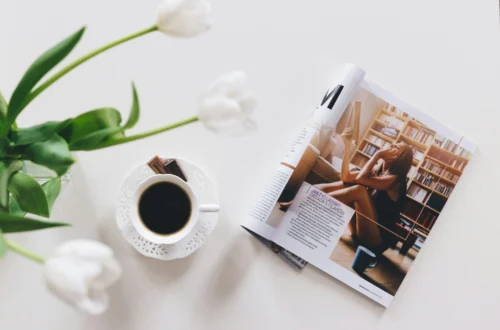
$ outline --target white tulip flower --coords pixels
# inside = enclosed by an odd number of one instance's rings
[[[213,25],[210,16],[211,8],[208,2],[204,0],[164,0],[158,9],[156,25],[159,31],[171,36],[178,37],[192,37],[205,32]]]
[[[101,314],[108,308],[109,302],[109,297],[105,289],[118,280],[121,274],[121,268],[112,251],[107,245],[95,241],[83,240],[75,240],[64,243],[55,250],[54,255],[46,260],[44,264],[44,273],[47,285],[50,291],[66,302],[87,313],[96,315]]]
[[[230,133],[238,133],[242,131],[254,130],[257,126],[251,117],[256,106],[256,100],[254,94],[245,88],[247,78],[245,73],[240,71],[234,71],[220,77],[210,86],[202,97],[199,109],[198,117],[208,129],[215,132]]]

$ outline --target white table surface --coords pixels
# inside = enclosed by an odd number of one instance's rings
[[[128,112],[131,99],[130,82],[134,79],[139,91],[143,112],[135,133],[195,114],[198,91],[219,74],[234,69],[246,70],[259,101],[258,120],[261,128],[255,135],[235,140],[214,135],[197,124],[135,143],[101,151],[77,154],[79,162],[73,169],[73,181],[55,206],[54,219],[71,221],[74,227],[10,236],[46,256],[60,241],[80,237],[99,239],[112,246],[124,268],[123,278],[111,290],[112,304],[108,312],[98,318],[77,313],[46,292],[39,265],[10,253],[0,261],[0,329],[341,329],[498,329],[500,318],[500,256],[497,243],[500,230],[500,219],[497,212],[499,177],[496,170],[499,159],[500,30],[497,0],[480,1],[320,0],[299,1],[281,0],[212,0],[215,25],[208,35],[190,40],[173,40],[160,34],[150,35],[108,52],[68,75],[29,106],[18,120],[21,126],[69,117],[93,108],[109,105]],[[441,119],[476,142],[480,148],[392,304],[387,310],[311,266],[298,274],[238,226],[303,123],[345,61],[356,62],[367,70],[369,77],[413,105]],[[114,221],[114,203],[121,180],[133,166],[157,153],[182,156],[204,165],[218,184],[223,209],[219,226],[204,248],[187,259],[167,263],[143,258],[121,238]],[[9,96],[30,62],[48,47],[85,24],[89,27],[71,59],[112,39],[152,24],[157,1],[92,0],[82,1],[53,0],[37,1],[1,0],[0,5],[0,89]]]

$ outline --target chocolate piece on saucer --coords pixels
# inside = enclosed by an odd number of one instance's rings
[[[157,174],[167,174],[167,173],[164,168],[164,163],[163,159],[158,156],[154,156],[150,161],[148,161],[147,165]]]
[[[187,182],[187,179],[185,175],[179,165],[175,159],[167,159],[164,163],[163,168],[166,174],[171,174],[177,176],[186,182]]]

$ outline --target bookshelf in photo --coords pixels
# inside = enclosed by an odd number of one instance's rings
[[[414,157],[412,166],[407,176],[407,194],[404,207],[398,225],[398,235],[408,238],[416,235],[418,239],[413,238],[411,246],[419,251],[429,232],[433,227],[467,164],[472,153],[461,145],[441,135],[431,128],[391,105],[387,105],[379,111],[367,130],[363,138],[358,144],[351,158],[350,163],[361,169],[377,151],[388,146],[392,143],[405,142],[413,149]]]

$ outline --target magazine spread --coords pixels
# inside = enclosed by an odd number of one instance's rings
[[[474,144],[435,120],[400,100],[364,77],[364,70],[350,64],[345,66],[343,75],[327,92],[312,116],[302,129],[242,225],[295,267],[299,269],[310,263],[379,303],[388,307],[456,186],[475,149]]]

